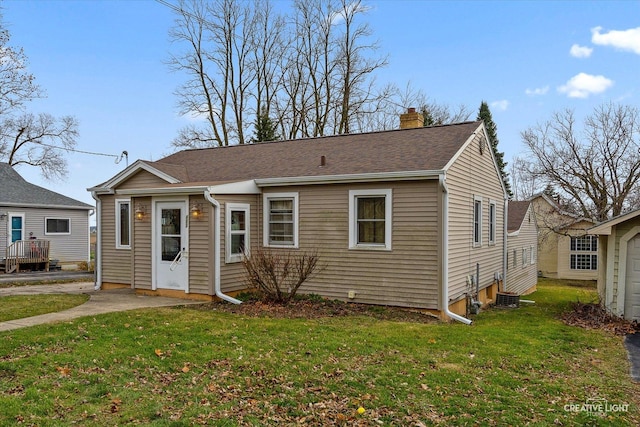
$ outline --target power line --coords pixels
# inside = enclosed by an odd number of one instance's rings
[[[93,155],[98,156],[111,157],[115,158],[115,163],[119,164],[125,157],[127,166],[128,166],[128,153],[126,150],[121,152],[122,153],[118,155],[103,153],[94,152],[63,147],[42,143],[36,143],[39,145],[50,148],[57,149],[74,152],[82,154]]]

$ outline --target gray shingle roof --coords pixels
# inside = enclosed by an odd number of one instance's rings
[[[449,125],[333,136],[204,149],[184,150],[148,164],[184,182],[223,182],[265,178],[311,176],[323,176],[349,174],[436,170],[442,170],[482,123],[477,121]],[[326,164],[320,168],[322,155]]]
[[[508,208],[508,219],[507,226],[508,232],[511,232],[519,230],[525,218],[526,213],[531,203],[530,201],[509,201]]]
[[[0,205],[46,207],[65,207],[79,209],[93,209],[93,206],[30,183],[25,180],[7,163],[0,162]]]

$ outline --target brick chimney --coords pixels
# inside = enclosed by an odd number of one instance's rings
[[[423,127],[424,123],[424,118],[422,114],[418,112],[416,112],[415,108],[408,108],[406,113],[400,115],[400,129],[404,129],[417,128]]]

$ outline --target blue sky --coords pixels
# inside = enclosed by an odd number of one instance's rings
[[[473,110],[473,120],[482,99],[488,102],[498,129],[499,147],[508,162],[513,156],[524,154],[519,132],[551,117],[552,112],[568,108],[574,109],[578,117],[583,117],[600,104],[611,101],[640,106],[640,1],[563,2],[549,1],[389,1],[368,1],[371,8],[367,20],[384,53],[389,55],[389,65],[377,74],[377,82],[393,82],[403,87],[408,82],[426,93],[431,100],[453,106],[466,105]],[[167,34],[174,20],[171,9],[152,0],[127,1],[5,0],[2,4],[5,24],[11,32],[11,45],[23,48],[37,81],[47,91],[47,98],[29,104],[29,111],[76,116],[81,126],[77,149],[116,155],[128,150],[130,164],[137,159],[156,160],[171,152],[170,142],[188,121],[177,114],[175,91],[182,77],[170,71],[165,62],[172,48]],[[124,161],[116,165],[114,158],[69,153],[69,174],[66,182],[44,181],[36,170],[23,167],[18,170],[29,181],[88,203],[94,204],[86,188],[107,180],[125,167]],[[275,0],[285,8],[289,1]]]

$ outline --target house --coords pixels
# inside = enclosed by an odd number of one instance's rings
[[[508,205],[507,238],[507,287],[505,291],[514,293],[518,295],[524,295],[534,292],[537,284],[538,232],[533,206],[530,201],[509,201]]]
[[[18,271],[22,268],[46,268],[50,259],[57,259],[63,267],[76,268],[78,263],[89,262],[89,218],[95,207],[30,183],[23,178],[8,163],[0,163],[0,238],[0,270],[8,272]]]
[[[411,109],[401,117],[402,128],[395,130],[181,151],[156,161],[137,161],[107,181],[89,189],[97,203],[97,287],[127,286],[141,292],[202,299],[220,298],[238,303],[232,296],[245,289],[242,250],[262,247],[285,251],[317,250],[324,268],[299,291],[361,303],[410,307],[428,310],[466,322],[466,298],[470,291],[467,278],[480,266],[480,300],[491,300],[505,271],[505,206],[507,197],[482,121],[423,128],[422,115]]]
[[[543,277],[578,280],[596,280],[598,273],[598,259],[597,237],[587,233],[588,229],[596,224],[593,220],[579,216],[562,209],[549,195],[542,193],[531,198],[539,232],[538,249],[538,265],[539,273]]]
[[[611,313],[629,320],[640,321],[640,210],[635,210],[599,224],[589,229],[589,235],[599,235],[599,272],[597,280],[599,293],[603,304]]]

